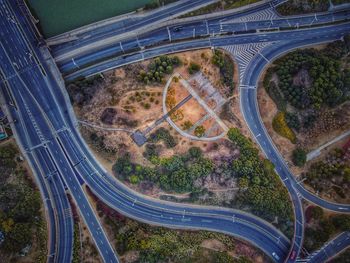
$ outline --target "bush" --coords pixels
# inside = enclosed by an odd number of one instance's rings
[[[200,69],[200,65],[197,64],[193,62],[191,62],[188,68],[189,75],[190,73],[191,75],[199,71]]]
[[[192,122],[187,120],[188,121],[185,121],[182,125],[183,130],[187,130],[191,128],[193,126]]]
[[[337,215],[332,218],[332,223],[333,221],[334,226],[342,231],[350,231],[350,216],[342,214],[343,215]]]
[[[131,175],[129,178],[130,183],[133,184],[138,184],[139,182],[139,177],[136,175]]]
[[[292,154],[292,158],[294,165],[301,167],[306,163],[307,156],[306,151],[300,148],[295,148],[297,149],[294,149]]]
[[[233,92],[234,88],[234,79],[233,81],[234,73],[234,65],[232,59],[226,54],[219,50],[214,50],[214,55],[212,59],[212,63],[215,65],[219,67],[222,81],[224,85],[230,88],[228,94],[226,94],[227,96],[231,96]]]
[[[195,136],[200,137],[204,136],[205,135],[205,131],[206,131],[204,127],[201,125],[199,126],[197,126],[194,131]]]
[[[167,148],[172,148],[176,146],[177,144],[177,143],[174,138],[167,129],[166,129],[162,127],[158,129],[150,135],[149,140],[151,142],[156,143],[161,140],[163,140]]]
[[[286,109],[287,104],[281,93],[278,88],[274,82],[270,82],[267,89],[266,90],[271,98],[273,100],[277,107],[279,111],[285,111]]]
[[[148,144],[146,144],[145,149],[146,147],[144,154],[143,152],[143,156],[147,159],[150,160],[154,157],[158,157],[159,155],[159,150],[160,150],[158,146],[156,144],[150,143]]]
[[[272,122],[273,129],[280,135],[288,139],[294,144],[295,144],[297,139],[293,131],[289,128],[285,119],[285,113],[283,112],[278,112],[274,118]]]
[[[315,206],[313,207],[312,208],[311,213],[311,217],[316,220],[319,220],[323,218],[324,214],[323,209],[321,207]]]

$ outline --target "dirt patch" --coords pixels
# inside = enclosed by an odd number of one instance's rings
[[[218,240],[214,239],[210,239],[208,240],[204,240],[201,245],[202,247],[213,250],[218,251],[225,251],[226,249],[226,248],[225,244],[224,244]]]

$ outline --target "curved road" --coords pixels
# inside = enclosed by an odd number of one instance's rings
[[[176,228],[205,229],[226,233],[246,239],[259,247],[271,256],[272,252],[276,252],[281,258],[278,262],[282,262],[289,250],[289,241],[277,230],[273,226],[258,218],[240,211],[210,207],[202,207],[170,203],[148,198],[133,192],[112,178],[96,161],[78,132],[75,119],[61,81],[54,76],[58,75],[50,59],[41,54],[37,54],[38,60],[35,65],[22,58],[28,57],[24,50],[17,50],[18,54],[13,51],[11,47],[3,48],[2,58],[4,62],[1,66],[6,75],[6,79],[12,81],[10,88],[19,104],[16,104],[20,113],[28,118],[22,118],[30,132],[29,137],[36,140],[40,145],[45,138],[45,150],[58,171],[58,177],[61,181],[71,192],[104,260],[110,262],[117,262],[118,260],[106,237],[87,200],[82,188],[85,183],[107,204],[126,215],[145,222]],[[294,40],[282,47],[286,50],[310,42],[314,43],[336,39],[349,30],[349,23],[333,27],[317,28],[305,31],[280,32],[267,34],[263,36],[275,41],[292,36]],[[141,59],[191,48],[228,45],[236,40],[231,37],[219,37],[210,39],[180,43],[152,49],[120,59],[116,59],[110,67],[134,62]],[[295,205],[297,224],[293,248],[299,251],[302,239],[298,219],[303,218],[299,213],[300,198],[295,199],[297,186],[284,168],[276,165],[278,172],[292,194],[292,198]],[[23,35],[23,29],[14,22],[14,26],[6,23],[6,27],[12,28],[14,32],[8,32],[9,36],[15,35],[14,47],[20,46],[28,40]],[[247,96],[250,101],[247,105],[253,106],[255,95],[248,90],[247,95],[242,95],[243,99]],[[261,39],[261,35],[249,36],[251,42]],[[99,65],[88,69],[92,72],[100,70]],[[252,83],[251,79],[255,75],[247,73],[247,79]],[[271,50],[269,54],[273,57],[280,53]],[[259,114],[257,119],[252,119],[255,124],[259,123]],[[284,164],[282,159],[276,164]],[[264,64],[257,63],[261,66],[260,72]],[[277,151],[275,157],[280,158]],[[25,85],[31,83],[30,87]]]
[[[268,38],[266,41],[276,41],[282,38],[281,35],[285,38],[292,37],[299,41],[282,42],[273,46],[269,52],[264,52],[262,56],[256,56],[256,60],[254,60],[246,70],[244,83],[249,86],[255,86],[261,71],[268,62],[270,60],[284,52],[303,45],[338,39],[346,32],[348,32],[350,27],[348,23],[338,26],[330,26],[319,29],[285,32],[272,33],[261,37]],[[277,171],[288,188],[291,194],[294,203],[296,216],[296,225],[293,246],[292,250],[299,254],[303,239],[303,221],[304,221],[302,208],[299,196],[301,192],[305,198],[310,199],[323,205],[327,205],[329,209],[342,212],[347,210],[350,206],[346,206],[333,205],[307,192],[301,191],[303,188],[295,180],[284,163],[277,150],[271,145],[272,149],[264,145],[270,142],[266,133],[258,136],[264,151],[270,152],[271,155],[267,154],[269,158],[276,166]],[[261,131],[265,131],[260,119],[256,102],[256,93],[255,89],[241,89],[242,110],[248,124],[251,128],[253,133],[257,136]],[[145,50],[143,54],[145,58],[162,54],[176,52],[189,47],[203,47],[208,46],[208,40],[202,40],[186,43],[176,44],[165,47],[156,48],[149,50]],[[236,42],[228,37],[212,39],[211,44],[217,46],[228,45]],[[140,58],[136,55],[131,55],[128,62],[119,59],[113,60],[114,65],[108,65],[108,67],[115,67],[118,62],[123,63],[130,63]],[[259,42],[261,36],[257,35],[246,36],[248,38],[247,43],[254,42]],[[311,39],[304,39],[307,31]],[[95,69],[99,69],[100,65],[96,65]],[[255,130],[255,125],[260,128]],[[90,70],[89,74],[92,74]]]

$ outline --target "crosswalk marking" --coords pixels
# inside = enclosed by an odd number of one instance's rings
[[[230,20],[225,20],[224,23],[246,22],[257,21],[265,21],[269,20],[278,19],[280,18],[276,13],[273,8],[268,8],[263,10],[252,14],[237,18],[234,18]]]
[[[224,46],[223,48],[232,54],[235,58],[238,64],[239,70],[240,79],[240,83],[242,83],[243,77],[246,69],[248,65],[251,61],[256,55],[261,54],[260,51],[267,46],[271,45],[274,42],[260,42],[256,43],[253,43],[237,45]]]

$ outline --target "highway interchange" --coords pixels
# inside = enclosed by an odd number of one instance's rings
[[[252,133],[268,158],[275,164],[278,173],[289,191],[294,205],[295,217],[295,231],[291,246],[289,240],[272,225],[252,215],[237,210],[177,204],[152,199],[135,193],[111,177],[96,160],[79,134],[78,126],[58,70],[45,45],[41,41],[28,16],[24,15],[23,6],[17,6],[21,2],[1,0],[1,47],[0,51],[1,69],[1,92],[6,103],[7,115],[13,120],[12,125],[17,140],[36,175],[46,207],[47,214],[50,221],[50,253],[52,262],[70,262],[72,250],[72,237],[73,225],[70,206],[66,195],[67,191],[73,197],[102,257],[105,262],[118,262],[118,257],[109,242],[86,196],[83,185],[87,185],[102,201],[123,214],[143,222],[175,228],[212,230],[229,234],[246,240],[254,244],[271,257],[273,251],[278,254],[282,263],[291,251],[295,251],[299,254],[303,239],[303,213],[301,205],[301,197],[330,210],[341,212],[349,212],[350,206],[330,203],[314,195],[303,188],[291,173],[269,137],[261,121],[256,102],[256,87],[261,72],[268,63],[284,52],[302,46],[339,39],[350,30],[350,24],[344,20],[342,24],[300,29],[255,33],[238,35],[222,34],[221,21],[217,26],[213,23],[210,36],[192,39],[187,37],[186,32],[198,32],[205,35],[203,22],[183,24],[176,42],[177,33],[172,29],[170,38],[168,29],[159,29],[155,32],[147,32],[137,39],[125,40],[130,43],[130,55],[124,43],[122,54],[109,60],[96,61],[101,52],[110,52],[110,46],[99,46],[81,54],[75,61],[86,63],[87,67],[78,68],[69,64],[69,59],[58,61],[58,66],[67,79],[73,79],[79,76],[89,76],[116,67],[163,54],[173,53],[184,50],[208,47],[228,47],[234,45],[262,42],[272,44],[259,51],[244,68],[240,85],[241,103],[242,112]],[[350,17],[347,10],[329,14],[320,14],[314,24],[343,20]],[[253,7],[257,9],[239,13],[237,18],[231,13],[227,20],[237,19],[269,8],[278,2],[274,1]],[[277,18],[280,22],[258,21],[252,22],[251,28],[270,29],[272,24],[284,25],[290,21],[283,18]],[[298,26],[311,23],[311,15],[299,19]],[[229,29],[241,28],[245,22],[235,22]],[[59,48],[51,47],[54,55],[60,56]],[[71,45],[68,52],[73,52],[76,47]],[[103,34],[90,42],[99,41]],[[141,49],[135,51],[135,45]],[[140,43],[147,43],[140,48]],[[63,43],[58,47],[66,47]],[[150,35],[155,36],[150,40]]]

